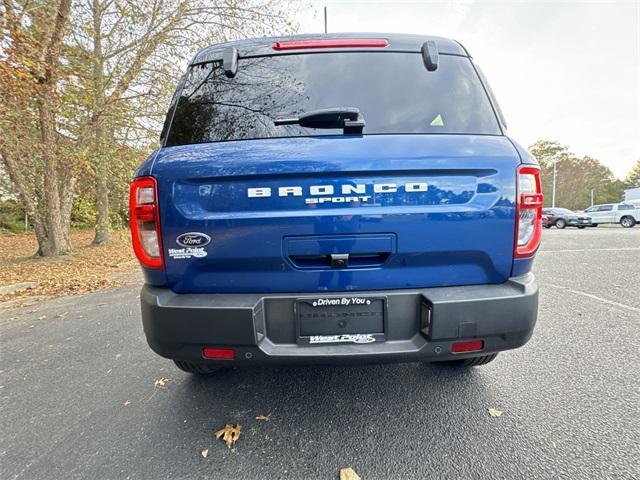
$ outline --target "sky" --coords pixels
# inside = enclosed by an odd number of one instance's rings
[[[509,135],[526,147],[540,139],[559,141],[577,155],[588,155],[600,160],[619,178],[623,178],[640,157],[640,0],[612,1],[514,0],[510,1],[458,0],[445,1],[415,0],[311,0],[310,6],[299,13],[300,33],[318,33],[324,30],[323,7],[328,6],[328,32],[371,32],[410,33],[450,37],[462,43],[482,68],[494,91],[507,120]]]

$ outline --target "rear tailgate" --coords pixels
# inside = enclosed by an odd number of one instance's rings
[[[163,246],[168,283],[174,292],[299,292],[365,290],[496,283],[506,282],[512,269],[515,220],[515,173],[520,157],[506,136],[447,135],[375,135],[310,137],[223,142],[165,148],[160,151],[151,171],[158,181]],[[349,254],[347,268],[331,266],[331,254]],[[194,232],[201,246],[190,246],[181,235]]]

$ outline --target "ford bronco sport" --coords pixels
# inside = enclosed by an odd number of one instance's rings
[[[141,164],[131,185],[130,212],[133,246],[146,278],[141,294],[143,325],[150,348],[190,373],[209,374],[226,365],[428,361],[468,367],[488,363],[501,351],[523,346],[532,334],[537,315],[538,289],[530,269],[540,242],[542,198],[538,167],[534,158],[504,133],[505,123],[490,87],[464,47],[452,40],[425,36],[347,34],[302,36],[230,42],[205,48],[193,58],[173,97],[161,136],[161,147]]]

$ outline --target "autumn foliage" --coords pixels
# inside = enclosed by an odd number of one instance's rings
[[[4,253],[0,258],[0,286],[29,282],[32,287],[5,294],[0,294],[0,303],[28,297],[54,297],[72,294],[79,294],[139,281],[138,263],[131,251],[128,231],[116,231],[109,245],[99,248],[91,247],[93,231],[72,231],[69,236],[75,247],[72,253],[64,257],[32,258],[32,254],[36,247],[35,238],[29,234],[14,235],[8,234],[0,235],[0,251]]]
[[[272,0],[48,0],[4,0],[0,8],[0,161],[10,180],[11,189],[27,216],[36,236],[38,254],[49,257],[67,254],[71,251],[70,225],[73,211],[82,211],[95,225],[94,244],[110,243],[114,212],[125,215],[128,183],[136,165],[157,146],[163,117],[176,84],[193,54],[205,45],[237,38],[291,33],[295,28],[287,16],[296,14],[287,2]]]

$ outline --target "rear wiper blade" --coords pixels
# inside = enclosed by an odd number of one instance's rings
[[[297,117],[281,118],[274,120],[274,125],[290,125],[297,124],[303,127],[310,128],[322,128],[326,129],[343,128],[344,134],[361,134],[365,125],[365,121],[358,108],[352,107],[337,107],[335,108],[321,109],[309,111],[302,114]]]

